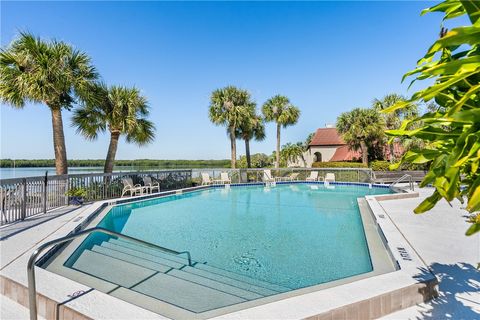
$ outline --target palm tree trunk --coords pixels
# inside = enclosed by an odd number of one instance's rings
[[[366,144],[364,140],[361,140],[360,143],[362,155],[362,163],[368,165],[368,149]]]
[[[277,135],[276,152],[276,162],[275,167],[278,168],[279,168],[280,162],[280,134],[281,128],[279,123],[277,123]]]
[[[50,107],[52,116],[53,138],[55,158],[55,162],[56,172],[58,175],[67,174],[68,172],[68,168],[66,150],[62,116],[61,112],[61,108]]]
[[[231,168],[235,169],[236,167],[236,141],[235,130],[232,128],[230,128],[230,132],[231,148]]]
[[[112,131],[111,134],[110,142],[108,150],[104,168],[104,173],[112,173],[117,149],[120,132],[116,131]]]
[[[390,145],[389,143],[390,153],[390,163],[393,163],[395,159],[394,158],[394,146],[392,142]]]
[[[306,168],[307,166],[307,164],[303,153],[302,151],[301,158],[301,159],[303,163],[303,167]]]
[[[246,156],[247,164],[247,168],[251,168],[251,158],[250,154],[249,139],[245,139],[245,144]]]

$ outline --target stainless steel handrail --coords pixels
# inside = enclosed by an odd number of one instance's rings
[[[414,185],[412,177],[412,175],[408,174],[404,174],[403,176],[397,179],[389,185],[389,188],[393,188],[394,185],[398,183],[403,181],[408,178],[409,186],[410,190],[414,191]]]
[[[177,255],[183,254],[187,254],[188,265],[192,267],[192,262],[190,252],[186,251],[180,252],[159,246],[136,238],[125,235],[99,227],[94,227],[56,239],[52,240],[41,245],[33,252],[28,261],[27,265],[28,287],[29,300],[30,318],[32,320],[37,320],[36,286],[35,279],[35,262],[38,256],[46,249],[52,246],[72,240],[81,236],[95,232],[99,232],[124,239],[169,253]]]

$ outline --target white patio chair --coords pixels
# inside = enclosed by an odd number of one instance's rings
[[[290,173],[288,176],[278,177],[275,178],[276,181],[285,181],[285,182],[297,180],[299,173]]]
[[[140,185],[141,184],[135,184],[134,186],[132,178],[122,178],[122,182],[124,186],[121,197],[123,197],[126,193],[130,193],[130,197],[131,196],[139,194],[143,194],[146,189],[145,187]]]
[[[209,185],[213,183],[208,173],[202,172],[201,175],[202,181],[202,185]]]
[[[325,176],[324,181],[333,182],[335,182],[335,174],[333,173],[327,173]]]
[[[225,184],[231,184],[231,179],[229,177],[227,172],[223,172],[221,173],[221,177],[220,181]]]
[[[147,189],[149,193],[151,193],[155,190],[157,190],[157,192],[160,192],[160,186],[158,182],[154,182],[152,178],[149,176],[145,176],[147,177],[143,177],[143,180],[145,188]]]
[[[311,171],[310,176],[306,178],[306,181],[318,181],[318,171]]]
[[[263,181],[266,182],[275,182],[275,180],[272,176],[271,171],[270,169],[266,169],[264,170],[263,171]]]
[[[202,181],[202,185],[208,185],[217,184],[221,184],[222,182],[222,180],[217,180],[211,179],[209,174],[205,172],[203,172],[201,173]]]

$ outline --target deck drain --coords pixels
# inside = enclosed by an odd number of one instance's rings
[[[83,290],[78,290],[80,291],[76,291],[69,295],[67,295],[68,297],[73,298],[77,297],[85,293],[85,291]]]
[[[397,247],[397,251],[398,251],[403,260],[410,261],[412,261],[412,259],[410,255],[405,248],[401,247]]]

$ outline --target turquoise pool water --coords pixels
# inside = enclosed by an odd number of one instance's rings
[[[367,195],[391,193],[389,189],[351,185],[336,185],[329,189],[320,184],[286,184],[273,187],[256,186],[234,187],[229,189],[217,188],[116,206],[101,220],[99,226],[178,251],[190,250],[193,260],[233,272],[293,289],[314,285],[372,271],[372,266],[356,198]],[[104,240],[105,235],[90,235],[66,263],[71,265],[80,252]]]

